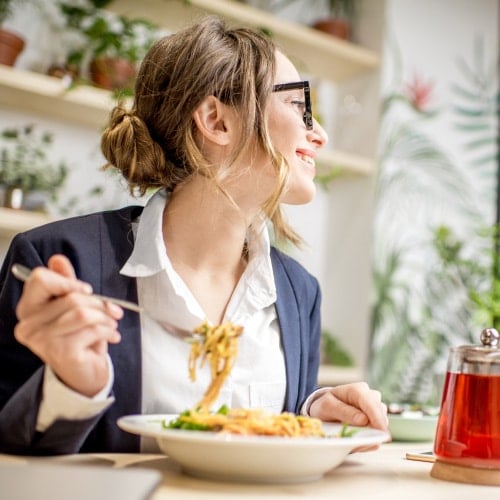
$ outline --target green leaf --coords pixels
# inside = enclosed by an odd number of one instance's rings
[[[358,429],[354,428],[350,428],[349,424],[345,423],[343,423],[340,431],[339,436],[340,437],[344,438],[351,437],[358,432]]]

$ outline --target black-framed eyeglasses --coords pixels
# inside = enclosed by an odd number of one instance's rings
[[[304,109],[303,120],[307,130],[313,130],[313,119],[311,102],[310,89],[309,81],[301,81],[297,82],[293,82],[273,85],[273,92],[288,91],[288,90],[303,89],[304,91]]]

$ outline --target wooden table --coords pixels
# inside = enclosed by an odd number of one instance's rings
[[[431,443],[389,443],[374,451],[350,455],[342,465],[326,474],[321,480],[309,483],[272,485],[262,484],[229,483],[200,479],[183,474],[173,462],[163,455],[135,455],[115,454],[81,455],[41,458],[29,458],[0,455],[0,462],[30,463],[34,461],[46,463],[65,463],[93,465],[121,468],[145,468],[160,471],[163,478],[162,482],[152,495],[152,500],[201,500],[208,499],[219,500],[230,499],[257,500],[295,498],[353,500],[434,500],[491,500],[500,498],[500,487],[474,485],[444,481],[430,477],[431,463],[406,460],[405,455],[407,451],[426,451],[432,448]]]

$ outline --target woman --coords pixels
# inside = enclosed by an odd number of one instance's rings
[[[377,393],[363,383],[316,390],[320,336],[320,291],[317,282],[296,262],[271,246],[267,228],[270,223],[277,241],[300,243],[299,238],[281,216],[280,203],[303,204],[314,198],[315,152],[328,141],[321,126],[312,118],[308,82],[301,81],[296,69],[272,41],[248,29],[227,29],[220,20],[210,18],[155,43],[143,62],[137,80],[133,110],[116,107],[102,138],[102,150],[109,163],[121,171],[133,193],[159,188],[144,207],[131,207],[64,220],[16,236],[1,271],[0,388],[0,452],[46,454],[99,451],[128,452],[140,450],[139,438],[118,430],[115,419],[126,414],[178,413],[198,402],[209,381],[209,370],[201,371],[195,384],[187,377],[188,344],[149,319],[92,296],[92,292],[138,302],[153,316],[185,329],[192,329],[206,319],[214,324],[229,320],[244,327],[238,358],[217,402],[236,407],[255,407],[306,413],[324,420],[386,428],[386,409]],[[9,270],[16,262],[35,269],[23,287]]]

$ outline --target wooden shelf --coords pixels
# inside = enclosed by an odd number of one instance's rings
[[[357,155],[337,150],[332,151],[320,150],[318,153],[317,160],[318,174],[325,175],[332,171],[334,171],[340,175],[348,174],[361,175],[365,176],[374,174],[376,169],[375,162],[371,159]]]
[[[110,111],[116,103],[109,91],[86,86],[81,86],[68,90],[64,86],[63,82],[58,78],[19,69],[0,64],[0,105],[22,111],[39,113],[53,118],[67,120],[76,123],[97,128],[105,126]],[[322,151],[318,156],[318,166],[323,171],[328,171],[332,168],[339,169],[340,173],[348,173],[368,175],[373,172],[373,162],[366,158],[339,151]]]
[[[323,364],[319,366],[318,381],[318,385],[323,386],[332,386],[349,383],[362,381],[364,378],[363,370],[358,367],[345,367]]]
[[[12,209],[0,207],[0,237],[5,238],[11,238],[18,233],[49,222],[52,220],[47,214]]]
[[[300,24],[282,20],[272,14],[232,0],[141,0],[114,0],[107,8],[115,13],[132,17],[147,17],[152,21],[174,31],[205,14],[215,14],[234,24],[243,25],[266,30],[271,33],[276,42],[283,47],[287,54],[301,72],[313,75],[339,83],[362,73],[375,69],[379,66],[379,56],[374,52],[346,41],[334,37]]]
[[[22,111],[38,113],[57,119],[61,119],[95,128],[100,128],[105,126],[109,113],[116,101],[112,96],[111,92],[88,86],[78,86],[67,90],[62,79],[20,69],[0,64],[0,105]]]
[[[134,0],[120,0],[112,3],[110,9],[116,13],[137,17],[147,16],[154,21],[163,20],[166,28],[175,30],[198,17],[208,13],[217,14],[234,23],[243,23],[255,27],[268,29],[294,60],[298,67],[303,71],[338,82],[343,81],[363,72],[376,68],[379,63],[378,56],[370,51],[299,24],[281,20],[269,13],[232,0],[144,0],[139,3]],[[61,79],[0,64],[0,106],[43,115],[95,128],[104,128],[112,107],[117,104],[110,91],[82,85],[69,89]],[[340,151],[321,151],[317,157],[318,173],[328,175],[332,172],[336,175],[352,174],[359,175],[372,175],[375,170],[374,163],[371,159]]]

